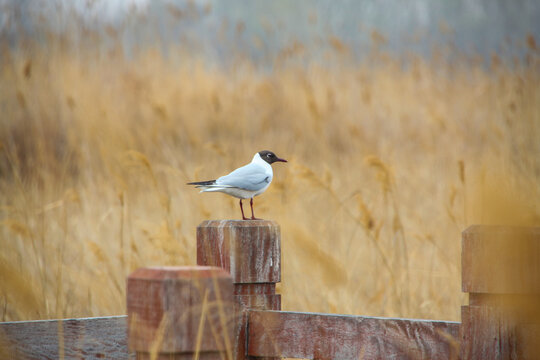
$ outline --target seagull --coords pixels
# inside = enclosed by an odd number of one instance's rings
[[[250,163],[237,169],[226,175],[214,180],[186,183],[189,185],[195,185],[195,187],[201,189],[201,192],[221,192],[240,199],[239,202],[243,220],[249,220],[244,214],[242,200],[250,198],[250,203],[252,216],[251,220],[261,220],[254,217],[253,204],[253,198],[258,195],[262,194],[269,186],[273,178],[273,173],[271,164],[275,162],[287,162],[287,160],[279,158],[272,151],[264,150],[255,154]]]

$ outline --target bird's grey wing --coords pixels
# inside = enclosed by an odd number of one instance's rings
[[[235,187],[252,191],[256,191],[261,189],[268,185],[272,180],[272,175],[267,172],[265,168],[257,164],[250,163],[250,164],[244,166],[235,170],[229,174],[221,177],[216,180],[216,185],[221,185]]]

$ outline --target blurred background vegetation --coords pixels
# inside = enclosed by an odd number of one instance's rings
[[[216,177],[250,161],[255,151],[271,149],[290,163],[276,166],[273,186],[256,200],[257,216],[278,221],[282,230],[283,280],[279,289],[286,310],[459,320],[462,299],[460,281],[460,234],[470,223],[540,225],[540,21],[540,5],[534,1],[345,1],[336,6],[332,1],[60,1],[0,1],[0,321],[125,314],[125,277],[138,266],[194,264],[195,260],[195,228],[203,219],[239,218],[237,201],[222,194],[199,194],[184,183]]]

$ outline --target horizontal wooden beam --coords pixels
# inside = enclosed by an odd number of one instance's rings
[[[129,359],[127,344],[127,316],[113,316],[109,317],[35,321],[7,322],[0,323],[0,359],[57,359],[61,358],[70,359]]]
[[[459,333],[460,323],[454,322],[358,316],[336,315],[327,314],[252,310],[249,314],[248,355],[256,357],[279,357],[313,359],[450,359],[456,359],[459,352]]]

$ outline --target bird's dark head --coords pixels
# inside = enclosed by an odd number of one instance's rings
[[[272,152],[267,150],[263,150],[258,153],[261,158],[268,163],[271,164],[275,162],[287,162],[287,160],[279,158]]]

